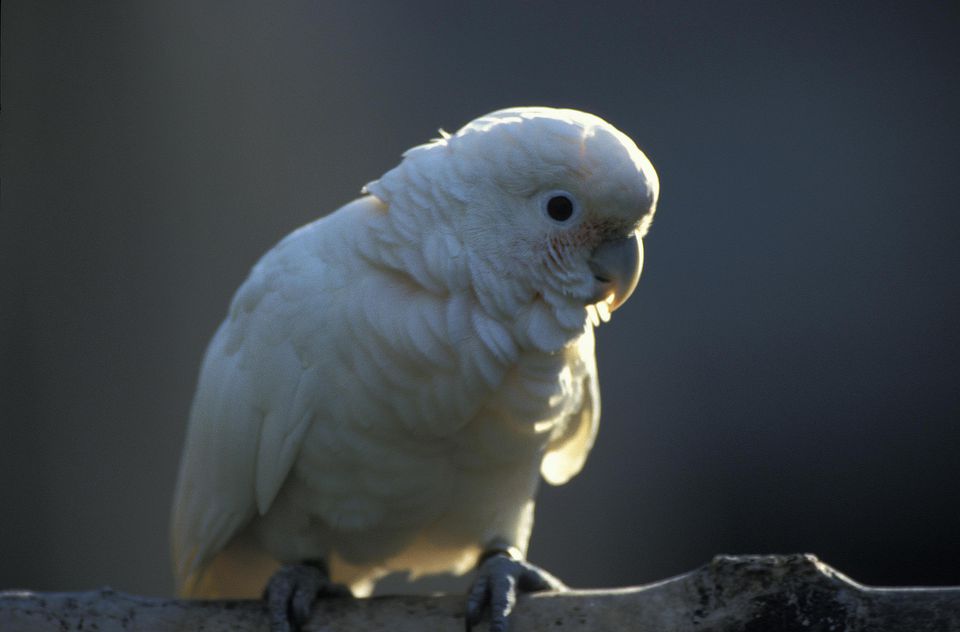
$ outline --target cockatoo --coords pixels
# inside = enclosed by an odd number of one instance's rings
[[[273,629],[295,628],[308,617],[314,598],[346,586],[361,597],[386,573],[478,572],[467,598],[467,627],[489,610],[492,630],[504,630],[517,590],[561,589],[559,580],[525,560],[539,478],[561,485],[581,470],[597,431],[600,406],[593,329],[629,297],[637,283],[642,265],[642,242],[656,209],[659,185],[655,169],[630,138],[599,117],[571,109],[522,107],[496,111],[405,153],[399,165],[364,187],[360,198],[288,235],[259,261],[236,294],[206,352],[191,413],[173,506],[172,548],[179,594],[195,597],[248,597],[266,593]]]

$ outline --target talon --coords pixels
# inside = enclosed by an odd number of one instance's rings
[[[269,612],[271,632],[298,632],[309,619],[315,599],[319,597],[339,597],[351,595],[347,587],[331,582],[325,562],[319,561],[309,561],[301,564],[291,564],[282,566],[270,579],[264,592],[264,598]]]
[[[486,609],[490,612],[489,632],[506,632],[509,616],[516,603],[517,592],[527,593],[548,590],[565,590],[566,586],[558,579],[544,570],[521,559],[516,559],[507,552],[495,552],[482,558],[477,574],[468,594],[465,617],[466,631],[470,632],[473,626],[479,623]]]

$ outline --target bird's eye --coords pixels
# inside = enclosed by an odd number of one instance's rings
[[[547,200],[546,209],[547,213],[551,219],[560,222],[564,222],[570,219],[574,213],[574,205],[571,199],[565,195],[554,195]]]

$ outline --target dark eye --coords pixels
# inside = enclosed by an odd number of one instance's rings
[[[547,203],[546,209],[549,216],[554,220],[561,222],[568,220],[574,214],[574,207],[573,203],[569,197],[562,195],[558,195],[550,198]]]

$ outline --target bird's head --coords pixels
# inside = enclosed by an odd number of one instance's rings
[[[553,310],[569,312],[578,309],[582,317],[591,304],[602,319],[628,299],[639,279],[643,259],[642,240],[651,223],[657,203],[659,184],[654,167],[631,139],[599,117],[575,110],[538,107],[504,109],[476,119],[455,133],[410,151],[397,173],[404,179],[392,187],[416,185],[449,210],[440,221],[458,238],[471,259],[472,284],[506,296],[500,303],[542,298]],[[388,196],[386,177],[369,186],[374,194]]]

